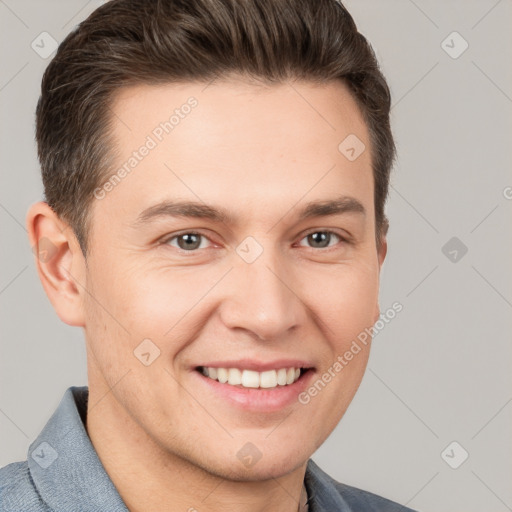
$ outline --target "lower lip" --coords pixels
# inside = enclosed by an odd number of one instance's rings
[[[205,376],[197,370],[192,371],[197,378],[214,393],[230,403],[243,410],[258,412],[272,412],[279,411],[288,406],[294,403],[298,403],[298,397],[308,386],[315,372],[309,368],[295,383],[284,386],[278,386],[274,388],[248,388],[238,387],[223,383]]]

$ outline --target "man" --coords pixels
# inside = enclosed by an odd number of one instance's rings
[[[287,512],[409,510],[382,497],[334,481],[309,459],[340,421],[358,389],[366,367],[371,339],[361,337],[379,318],[379,273],[386,254],[387,221],[383,211],[395,148],[389,125],[390,93],[370,47],[343,6],[333,0],[187,0],[112,0],[98,9],[63,41],[44,75],[37,111],[37,139],[46,199],[31,206],[26,219],[30,240],[40,257],[35,260],[44,289],[62,322],[85,329],[89,387],[68,389],[52,418],[30,447],[27,461],[10,464],[0,471],[2,511],[260,511]]]

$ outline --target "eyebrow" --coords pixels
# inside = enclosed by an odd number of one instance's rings
[[[140,213],[134,224],[137,228],[154,220],[163,217],[196,218],[205,219],[230,225],[236,225],[236,218],[224,208],[210,206],[204,203],[192,201],[166,200],[147,208]],[[307,203],[298,213],[298,220],[305,220],[310,218],[337,215],[348,213],[356,213],[366,215],[366,209],[360,201],[352,197],[346,196],[341,196],[334,199],[317,201]]]

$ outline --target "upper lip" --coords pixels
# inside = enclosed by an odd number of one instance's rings
[[[212,361],[198,365],[195,367],[231,368],[246,369],[261,372],[271,370],[276,370],[284,368],[313,368],[313,364],[308,361],[296,359],[281,359],[265,362],[247,358],[236,360]]]

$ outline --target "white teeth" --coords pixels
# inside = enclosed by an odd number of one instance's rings
[[[224,368],[218,368],[217,371],[217,380],[222,383],[226,383],[228,380],[228,370]]]
[[[276,370],[271,370],[260,372],[249,370],[243,370],[236,368],[224,368],[202,367],[201,372],[206,376],[221,383],[225,383],[236,386],[240,385],[247,388],[274,388],[278,386],[283,386],[293,384],[300,376],[301,372],[300,368],[283,368]]]
[[[238,385],[242,384],[242,373],[239,369],[235,368],[232,368],[228,370],[228,383],[231,385]]]
[[[241,381],[242,386],[247,387],[254,388],[258,388],[260,384],[260,375],[258,372],[249,370],[244,370],[242,374],[242,383]]]
[[[277,375],[275,370],[269,370],[271,371],[266,371],[261,373],[260,376],[260,387],[265,388],[273,388],[277,386]],[[300,369],[299,372],[300,374]]]

